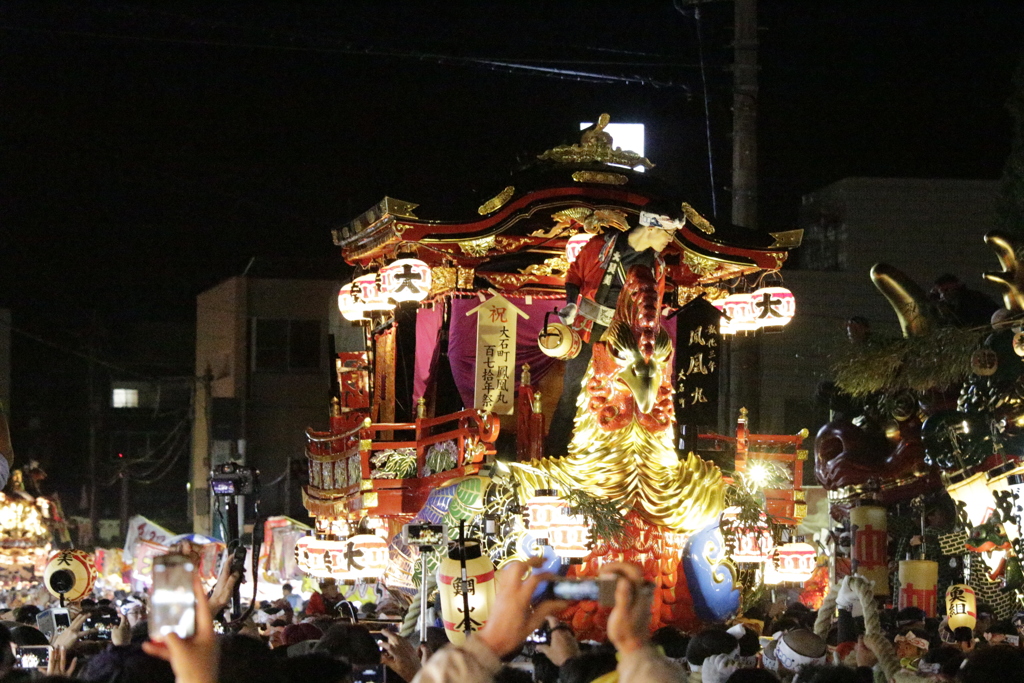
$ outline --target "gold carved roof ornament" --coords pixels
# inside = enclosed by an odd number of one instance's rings
[[[686,221],[702,232],[709,235],[715,233],[715,228],[689,204],[684,202],[681,207],[685,217]]]
[[[478,209],[479,215],[486,215],[498,210],[508,202],[515,193],[515,186],[507,186],[498,194],[481,205]]]
[[[624,166],[631,169],[640,166],[650,170],[655,165],[647,159],[634,152],[612,147],[612,137],[604,129],[610,121],[610,116],[606,113],[601,114],[595,127],[583,133],[580,144],[559,146],[545,152],[537,157],[542,160],[550,160],[557,163],[572,164],[594,162]]]
[[[539,277],[555,276],[556,277],[564,277],[567,273],[570,265],[567,259],[563,254],[546,259],[542,264],[532,264],[520,270],[523,275],[533,275]]]
[[[1024,312],[1024,267],[1018,258],[1016,249],[1019,245],[1014,242],[1008,235],[997,231],[991,231],[984,236],[985,242],[992,248],[996,255],[1002,270],[997,272],[984,272],[983,278],[1002,287],[1004,304],[1005,308],[1014,315]]]
[[[573,172],[572,178],[575,182],[586,183],[592,183],[614,185],[622,185],[628,183],[628,177],[619,173],[584,170]]]

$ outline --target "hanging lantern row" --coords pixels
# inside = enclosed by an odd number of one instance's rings
[[[357,321],[365,319],[365,314],[394,309],[396,302],[422,301],[428,294],[432,285],[431,268],[424,262],[417,259],[399,259],[385,266],[377,274],[367,274],[359,277],[339,290],[338,305],[340,311],[346,320]]]
[[[777,562],[766,562],[765,567],[764,583],[768,585],[775,585],[786,582],[801,583],[808,581],[812,577],[817,565],[817,551],[811,544],[804,542],[790,542],[779,546],[776,552],[777,556]]]
[[[573,561],[587,557],[591,553],[589,534],[589,529],[583,516],[571,514],[569,503],[557,495],[557,491],[553,489],[537,489],[534,496],[529,499],[526,504],[530,531],[535,540],[550,546],[559,557]]]
[[[796,307],[795,298],[791,291],[782,287],[765,287],[752,292],[732,294],[723,299],[712,301],[713,305],[725,314],[720,325],[720,331],[724,334],[733,334],[741,332],[752,332],[761,328],[785,326],[794,318]]]
[[[382,537],[369,534],[359,534],[344,540],[322,540],[307,536],[299,539],[295,547],[295,558],[300,569],[315,578],[333,578],[337,580],[362,580],[378,578],[384,574],[388,564],[388,546]]]
[[[733,562],[743,564],[763,564],[770,561],[775,550],[775,544],[766,522],[767,518],[765,514],[761,513],[759,522],[752,527],[734,527],[735,548],[731,556]],[[740,510],[738,507],[730,507],[725,510],[722,516],[724,520],[735,520]]]

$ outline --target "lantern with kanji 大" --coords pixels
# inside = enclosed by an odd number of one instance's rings
[[[432,283],[430,267],[424,262],[418,259],[407,258],[397,260],[381,268],[380,272],[381,286],[384,296],[397,302],[421,301],[427,297]]]
[[[751,313],[759,328],[783,326],[789,323],[795,315],[795,297],[788,289],[781,287],[765,287],[754,291],[750,296]]]
[[[904,560],[899,562],[898,576],[900,585],[898,597],[898,608],[917,607],[923,610],[929,618],[937,615],[937,593],[938,565],[935,561],[921,560]]]
[[[874,595],[889,595],[889,590],[887,546],[888,542],[886,508],[878,506],[863,505],[850,509],[850,521],[853,534],[853,541],[851,549],[851,561],[856,565],[856,573],[874,582]]]
[[[977,622],[976,599],[974,590],[966,584],[956,584],[950,586],[946,592],[946,607],[948,619],[948,625],[951,630],[961,627],[975,628]]]
[[[766,563],[765,583],[770,585],[785,582],[804,583],[811,578],[816,567],[817,553],[815,549],[811,544],[804,542],[791,542],[779,546],[776,552],[778,561]]]
[[[358,534],[346,540],[335,543],[328,553],[328,560],[333,576],[340,579],[370,579],[383,576],[388,565],[388,549],[386,541],[381,537],[371,534]]]
[[[82,550],[60,550],[50,556],[43,573],[43,582],[48,591],[56,597],[61,597],[66,601],[75,602],[87,596],[91,591],[96,578],[96,570],[90,554]]]
[[[719,329],[722,334],[731,334],[756,330],[758,326],[754,318],[752,305],[749,293],[737,293],[711,302],[714,306],[724,313]]]
[[[552,523],[560,513],[561,508],[564,502],[559,498],[555,489],[536,489],[533,496],[526,502],[527,519],[529,532],[535,539],[542,544],[546,543],[548,536],[548,531]]]
[[[465,642],[468,631],[478,631],[486,622],[495,599],[495,570],[493,564],[481,551],[479,543],[475,541],[467,541],[461,549],[458,544],[453,545],[439,564],[437,572],[437,583],[439,592],[443,623],[448,639],[457,646]],[[465,565],[464,575],[462,569],[463,561]]]

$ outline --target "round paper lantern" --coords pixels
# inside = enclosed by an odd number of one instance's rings
[[[1020,537],[1020,529],[1019,520],[1016,511],[1019,501],[1017,497],[1020,490],[1020,484],[1024,479],[1024,465],[1014,462],[1008,462],[987,472],[987,486],[994,502],[997,497],[1009,496],[1010,500],[1014,503],[1015,513],[1008,519],[1003,519],[1003,528],[1008,538],[1011,542]]]
[[[88,595],[91,591],[96,578],[96,571],[90,555],[82,550],[60,550],[50,556],[43,573],[43,582],[49,592],[56,597],[63,595],[65,601],[75,602]]]
[[[327,578],[332,575],[326,565],[327,542],[319,540],[311,536],[303,536],[296,542],[294,551],[297,566],[305,573],[315,578]]]
[[[432,284],[431,269],[426,263],[418,259],[407,258],[397,260],[381,268],[380,272],[382,289],[384,296],[398,302],[415,301],[421,301],[427,297]]]
[[[976,598],[974,590],[966,584],[956,584],[950,586],[946,592],[946,607],[949,627],[952,631],[960,627],[967,627],[973,630],[977,624]]]
[[[495,599],[495,569],[490,560],[482,554],[479,542],[467,541],[462,549],[454,544],[439,564],[437,572],[437,582],[440,599],[443,623],[448,639],[457,646],[465,643],[467,630],[478,631],[486,622]],[[463,559],[465,563],[465,576],[462,572]],[[468,614],[465,606],[468,597]]]
[[[366,310],[353,292],[354,290],[354,283],[349,283],[340,288],[338,296],[338,308],[342,315],[345,319],[353,322],[365,319],[364,314]]]
[[[777,583],[786,582],[804,583],[811,578],[816,567],[817,553],[815,549],[811,544],[803,542],[796,542],[782,544],[777,550],[777,563],[768,563],[772,568],[771,572],[766,569],[766,584],[770,578]]]
[[[770,561],[775,548],[775,544],[766,524],[761,523],[751,527],[737,527],[733,521],[733,531],[735,542],[735,548],[731,557],[732,562],[746,564],[763,564]],[[730,507],[723,512],[723,521],[735,520],[740,508]],[[761,521],[765,520],[765,516],[762,512]]]
[[[536,489],[533,497],[527,500],[526,506],[527,510],[528,527],[531,534],[539,543],[545,543],[548,538],[548,531],[553,521],[560,513],[560,508],[564,501],[559,498],[555,489]]]
[[[750,296],[751,304],[751,312],[759,327],[768,327],[783,326],[789,323],[795,315],[795,298],[791,291],[783,287],[765,287],[754,291]]]
[[[566,258],[569,264],[572,264],[576,259],[579,253],[594,236],[594,234],[583,232],[570,237],[566,245]]]
[[[908,607],[917,607],[923,610],[929,618],[937,615],[937,592],[938,564],[932,561],[924,560],[904,560],[899,563],[898,575],[900,584],[898,599],[899,610]]]
[[[328,563],[331,569],[331,575],[339,579],[367,579],[383,577],[388,564],[388,548],[384,538],[371,534],[360,534],[351,537],[345,541],[333,542],[328,552]]]
[[[371,312],[389,310],[394,309],[394,304],[390,302],[381,282],[376,274],[367,274],[356,278],[353,282],[353,296],[357,297],[364,310]]]
[[[547,530],[549,544],[561,558],[567,559],[571,562],[577,562],[591,554],[589,529],[583,516],[570,514],[568,501],[560,499],[561,504],[557,513],[550,523]]]
[[[887,547],[888,543],[886,509],[880,506],[864,505],[850,509],[850,523],[854,531],[851,552],[851,560],[856,563],[856,573],[875,582],[874,595],[889,595]]]

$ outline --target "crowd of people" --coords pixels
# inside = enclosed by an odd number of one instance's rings
[[[690,635],[670,626],[651,631],[653,589],[635,565],[608,564],[601,579],[615,581],[615,602],[607,617],[606,643],[580,642],[557,617],[569,604],[558,601],[535,602],[540,584],[552,577],[533,573],[530,563],[512,562],[499,572],[497,597],[487,623],[459,646],[449,643],[443,628],[431,626],[423,643],[399,635],[402,614],[397,606],[365,606],[352,612],[331,583],[305,603],[288,585],[281,600],[261,605],[254,618],[233,622],[224,613],[239,576],[225,568],[209,596],[195,577],[196,616],[194,636],[182,639],[172,633],[158,640],[149,631],[145,600],[140,596],[123,600],[119,606],[109,600],[81,601],[70,627],[47,637],[35,624],[42,605],[31,604],[32,595],[9,596],[8,606],[24,602],[0,615],[0,680],[88,681],[126,683],[334,683],[378,681],[429,683],[586,683],[687,681],[693,683],[901,683],[924,680],[976,683],[1024,681],[1024,651],[1019,644],[1018,628],[1024,628],[1024,613],[1018,620],[1001,622],[981,611],[976,629],[948,629],[945,620],[929,619],[921,609],[881,610],[870,582],[860,577],[848,577],[830,591],[819,611],[780,601],[762,610],[755,608],[728,624],[712,625]],[[96,614],[116,614],[108,639],[97,639]],[[25,661],[24,652],[48,650],[48,661]],[[535,634],[544,633],[544,642],[533,644]],[[371,617],[378,630],[359,621]],[[378,628],[382,620],[396,628]]]

